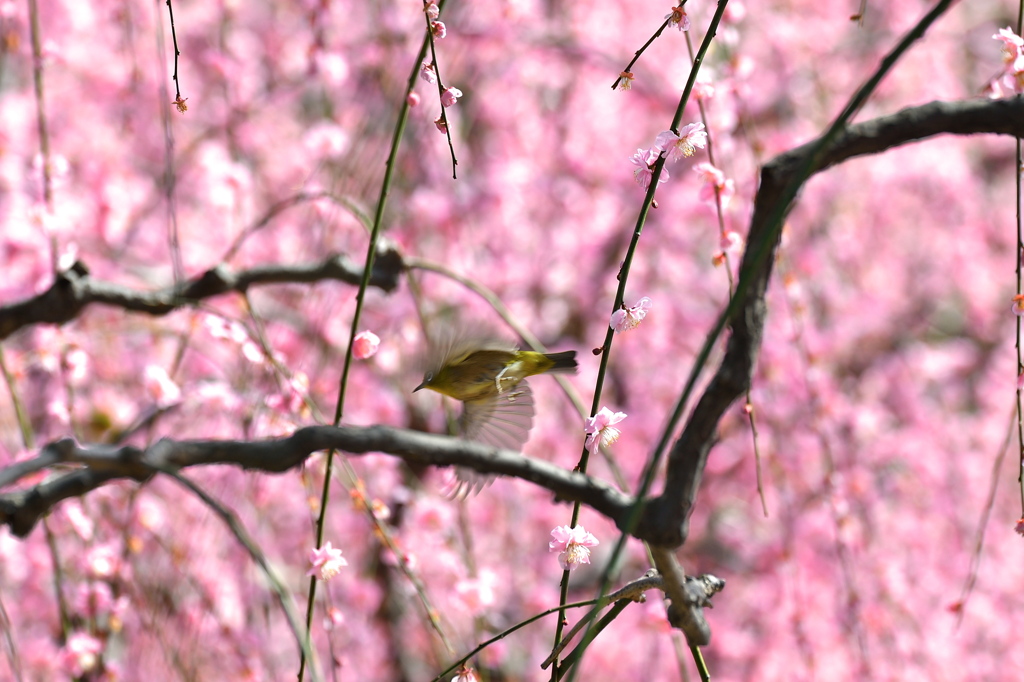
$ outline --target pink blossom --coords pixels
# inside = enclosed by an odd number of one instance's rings
[[[698,163],[694,168],[704,183],[699,194],[700,200],[712,203],[720,201],[723,209],[727,207],[732,197],[735,193],[735,182],[731,179],[726,179],[723,172],[706,162]]]
[[[407,102],[410,107],[415,107],[419,105],[421,99],[419,94],[415,92],[410,92],[407,97]]]
[[[440,21],[435,21],[430,24],[432,33],[436,39],[441,39],[445,38],[447,33],[445,24]]]
[[[1003,59],[1006,64],[1013,64],[1021,57],[1024,52],[1024,39],[1016,35],[1010,26],[1004,29],[999,29],[998,33],[991,37],[1002,42]]]
[[[458,98],[463,96],[462,91],[454,87],[447,87],[441,95],[441,102],[444,107],[451,107],[456,103]]]
[[[690,19],[682,6],[677,6],[672,8],[671,14],[665,16],[664,18],[668,20],[670,26],[673,26],[683,32],[688,31],[691,25]]]
[[[1018,294],[1013,297],[1011,310],[1015,315],[1019,317],[1024,316],[1024,294]]]
[[[447,134],[447,124],[446,120],[444,116],[439,116],[434,122],[435,126],[439,132],[443,134]]]
[[[596,453],[599,447],[608,447],[616,441],[621,433],[619,429],[612,426],[625,419],[627,415],[622,412],[613,412],[606,407],[602,407],[596,415],[585,420],[585,431],[587,435],[585,446],[592,455]]]
[[[320,549],[314,548],[309,555],[309,561],[312,566],[307,572],[307,576],[318,575],[322,581],[329,581],[340,572],[341,568],[348,565],[347,560],[342,557],[342,550],[333,548],[329,540]]]
[[[144,384],[148,393],[155,401],[158,407],[165,408],[178,403],[181,399],[181,390],[162,367],[155,365],[148,365],[144,371]]]
[[[430,21],[435,21],[439,16],[439,8],[437,4],[433,2],[426,2],[425,0],[423,9],[427,16]]]
[[[618,333],[636,328],[642,322],[652,305],[652,300],[648,297],[642,297],[631,307],[619,309],[612,314],[610,322],[610,326],[614,331]]]
[[[435,84],[437,81],[437,75],[432,64],[422,63],[419,74],[421,79],[431,84]]]
[[[479,682],[479,678],[474,669],[463,665],[458,671],[456,675],[452,678],[451,682]]]
[[[704,124],[699,122],[689,124],[683,127],[678,134],[671,130],[660,133],[656,138],[655,147],[666,151],[668,162],[673,162],[681,158],[692,156],[697,148],[705,148],[707,140],[707,134],[704,129]]]
[[[590,564],[590,548],[598,545],[599,541],[581,525],[571,528],[566,525],[556,527],[551,532],[552,540],[549,544],[549,552],[559,551],[558,558],[563,570],[571,571],[581,564]]]
[[[715,86],[711,83],[704,81],[698,79],[695,83],[693,89],[693,95],[702,101],[710,99],[715,96]]]
[[[639,149],[630,160],[637,167],[634,171],[634,177],[637,183],[645,190],[649,188],[651,180],[653,176],[653,168],[661,152],[660,148],[654,147],[647,150]],[[669,178],[669,174],[667,170],[663,168],[659,180],[659,184],[666,182]]]
[[[86,673],[96,669],[100,663],[100,655],[104,648],[103,642],[89,634],[82,632],[76,632],[68,637],[66,645],[60,652],[60,659],[62,667],[72,677],[81,677]]]
[[[632,72],[624,71],[620,73],[616,90],[625,91],[631,90],[633,81],[636,79]]]
[[[376,354],[380,344],[380,338],[372,332],[368,331],[362,331],[355,336],[353,347],[353,356],[357,359],[367,359]]]

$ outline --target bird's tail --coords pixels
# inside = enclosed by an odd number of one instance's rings
[[[545,354],[545,358],[555,364],[547,371],[553,373],[576,373],[579,364],[575,361],[576,350],[572,350],[556,353]]]

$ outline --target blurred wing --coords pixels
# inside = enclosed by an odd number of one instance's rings
[[[465,402],[465,407],[460,423],[462,436],[466,439],[500,448],[519,451],[528,439],[534,416],[534,400],[529,385],[524,381],[520,381],[515,387],[500,394],[478,400]]]
[[[460,422],[461,435],[466,439],[503,449],[520,450],[528,439],[534,415],[534,400],[528,384],[521,380],[514,388],[498,395],[475,401],[467,401]],[[464,467],[455,467],[456,482],[450,493],[453,497],[461,498],[478,492],[494,480],[495,475],[486,475]]]

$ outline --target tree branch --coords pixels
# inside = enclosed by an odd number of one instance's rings
[[[145,480],[164,468],[179,469],[196,465],[231,464],[250,470],[280,473],[302,464],[311,453],[332,448],[356,455],[372,452],[390,453],[420,465],[468,467],[484,473],[496,473],[521,478],[552,491],[561,500],[583,502],[624,527],[632,500],[609,484],[582,474],[567,471],[551,463],[457,438],[383,426],[361,427],[312,426],[300,429],[289,437],[256,441],[177,441],[165,438],[144,449],[133,446],[79,445],[69,438],[46,445],[36,458],[0,469],[0,487],[10,485],[31,473],[57,466],[75,465],[84,466],[27,490],[0,494],[0,524],[8,525],[14,534],[23,537],[31,531],[36,522],[61,500],[83,494],[115,479]]]
[[[117,284],[92,279],[86,266],[80,261],[59,275],[49,289],[29,299],[0,308],[0,341],[23,327],[40,323],[63,324],[76,318],[92,302],[156,316],[163,315],[203,299],[231,292],[244,292],[252,285],[279,283],[309,283],[333,279],[358,286],[363,270],[343,255],[333,255],[315,264],[262,266],[234,273],[220,265],[180,285],[147,292]],[[401,254],[392,246],[385,246],[376,256],[369,283],[387,292],[396,289],[404,264]]]
[[[750,386],[755,361],[760,347],[767,310],[765,296],[778,245],[778,235],[772,240],[769,254],[758,263],[758,255],[752,247],[770,236],[773,216],[786,216],[795,202],[782,203],[786,190],[810,164],[810,170],[801,186],[816,173],[855,157],[879,153],[893,147],[943,134],[998,134],[1024,137],[1024,96],[1010,99],[937,102],[904,109],[897,113],[849,126],[815,155],[820,138],[775,157],[763,166],[740,275],[751,274],[752,280],[741,303],[729,322],[730,335],[722,362],[697,403],[691,416],[669,455],[664,492],[648,503],[635,534],[663,547],[679,547],[688,535],[688,519],[696,498],[709,452],[716,440],[718,425],[724,413]]]

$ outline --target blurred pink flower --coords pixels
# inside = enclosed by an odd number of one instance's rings
[[[612,426],[625,419],[627,415],[622,412],[613,412],[606,407],[602,407],[596,415],[585,420],[585,432],[588,434],[584,445],[592,455],[596,453],[599,447],[608,447],[616,441],[621,433],[619,429]]]
[[[309,560],[312,565],[306,574],[308,576],[318,575],[322,581],[328,581],[337,575],[342,567],[347,566],[348,562],[342,556],[342,550],[333,548],[330,541],[329,541],[320,548],[311,550],[309,556]]]
[[[181,390],[162,367],[155,365],[148,365],[144,371],[144,383],[146,390],[160,408],[166,408],[181,401]]]
[[[551,532],[552,540],[549,544],[549,552],[559,551],[558,558],[563,570],[573,571],[579,564],[590,564],[590,548],[599,544],[598,540],[581,525],[571,528],[566,525],[556,527]]]
[[[368,331],[362,331],[355,336],[353,347],[353,354],[356,359],[367,359],[375,355],[380,345],[380,338],[372,332]]]
[[[683,127],[678,134],[671,130],[660,133],[656,138],[655,147],[667,151],[667,162],[673,162],[681,158],[692,156],[698,148],[704,148],[707,141],[707,134],[704,129],[704,123],[690,123]]]
[[[422,63],[420,71],[420,78],[425,81],[432,84],[437,83],[437,76],[432,64]]]
[[[450,107],[456,104],[458,98],[463,96],[462,91],[454,87],[447,87],[444,91],[441,97],[441,102],[444,107]]]
[[[447,33],[445,24],[440,21],[433,21],[430,26],[433,34],[436,39],[441,39],[445,38]]]
[[[419,104],[421,99],[419,94],[414,92],[410,92],[407,98],[408,105],[411,107],[415,107]]]
[[[1013,297],[1012,301],[1012,305],[1011,309],[1014,314],[1019,317],[1024,315],[1024,294],[1018,294]]]
[[[640,325],[652,305],[651,299],[645,296],[638,300],[633,306],[615,311],[611,316],[610,323],[611,328],[617,333],[633,329]]]
[[[447,133],[447,124],[445,118],[442,116],[435,119],[434,123],[439,132],[443,133]]]
[[[1024,39],[1016,35],[1010,27],[1003,29],[999,29],[998,33],[991,37],[1002,42],[1002,49],[1004,62],[1008,64],[1012,64],[1018,60],[1024,52]]]
[[[658,146],[647,150],[639,149],[630,160],[637,167],[634,171],[634,177],[636,182],[645,190],[649,188],[651,180],[653,176],[653,167],[662,151]],[[669,172],[663,168],[659,180],[659,184],[666,182],[669,178]]]
[[[433,2],[424,2],[424,10],[429,20],[434,21],[439,17],[439,8],[437,4]]]
[[[700,191],[699,197],[702,201],[713,202],[720,199],[722,208],[726,208],[735,192],[735,182],[731,179],[726,179],[724,173],[709,163],[703,162],[694,166],[694,171],[698,173],[704,183]]]
[[[690,20],[683,7],[681,6],[672,7],[672,12],[663,18],[668,19],[670,27],[674,27],[681,31],[688,31],[691,25]]]
[[[97,668],[100,662],[100,656],[104,647],[102,641],[85,632],[76,632],[69,637],[65,646],[60,653],[61,664],[71,677],[77,678]]]
[[[619,79],[616,90],[624,91],[631,90],[633,81],[636,79],[632,72],[624,71],[619,74]]]
[[[452,679],[451,682],[479,682],[479,678],[474,670],[465,666],[463,666]]]

